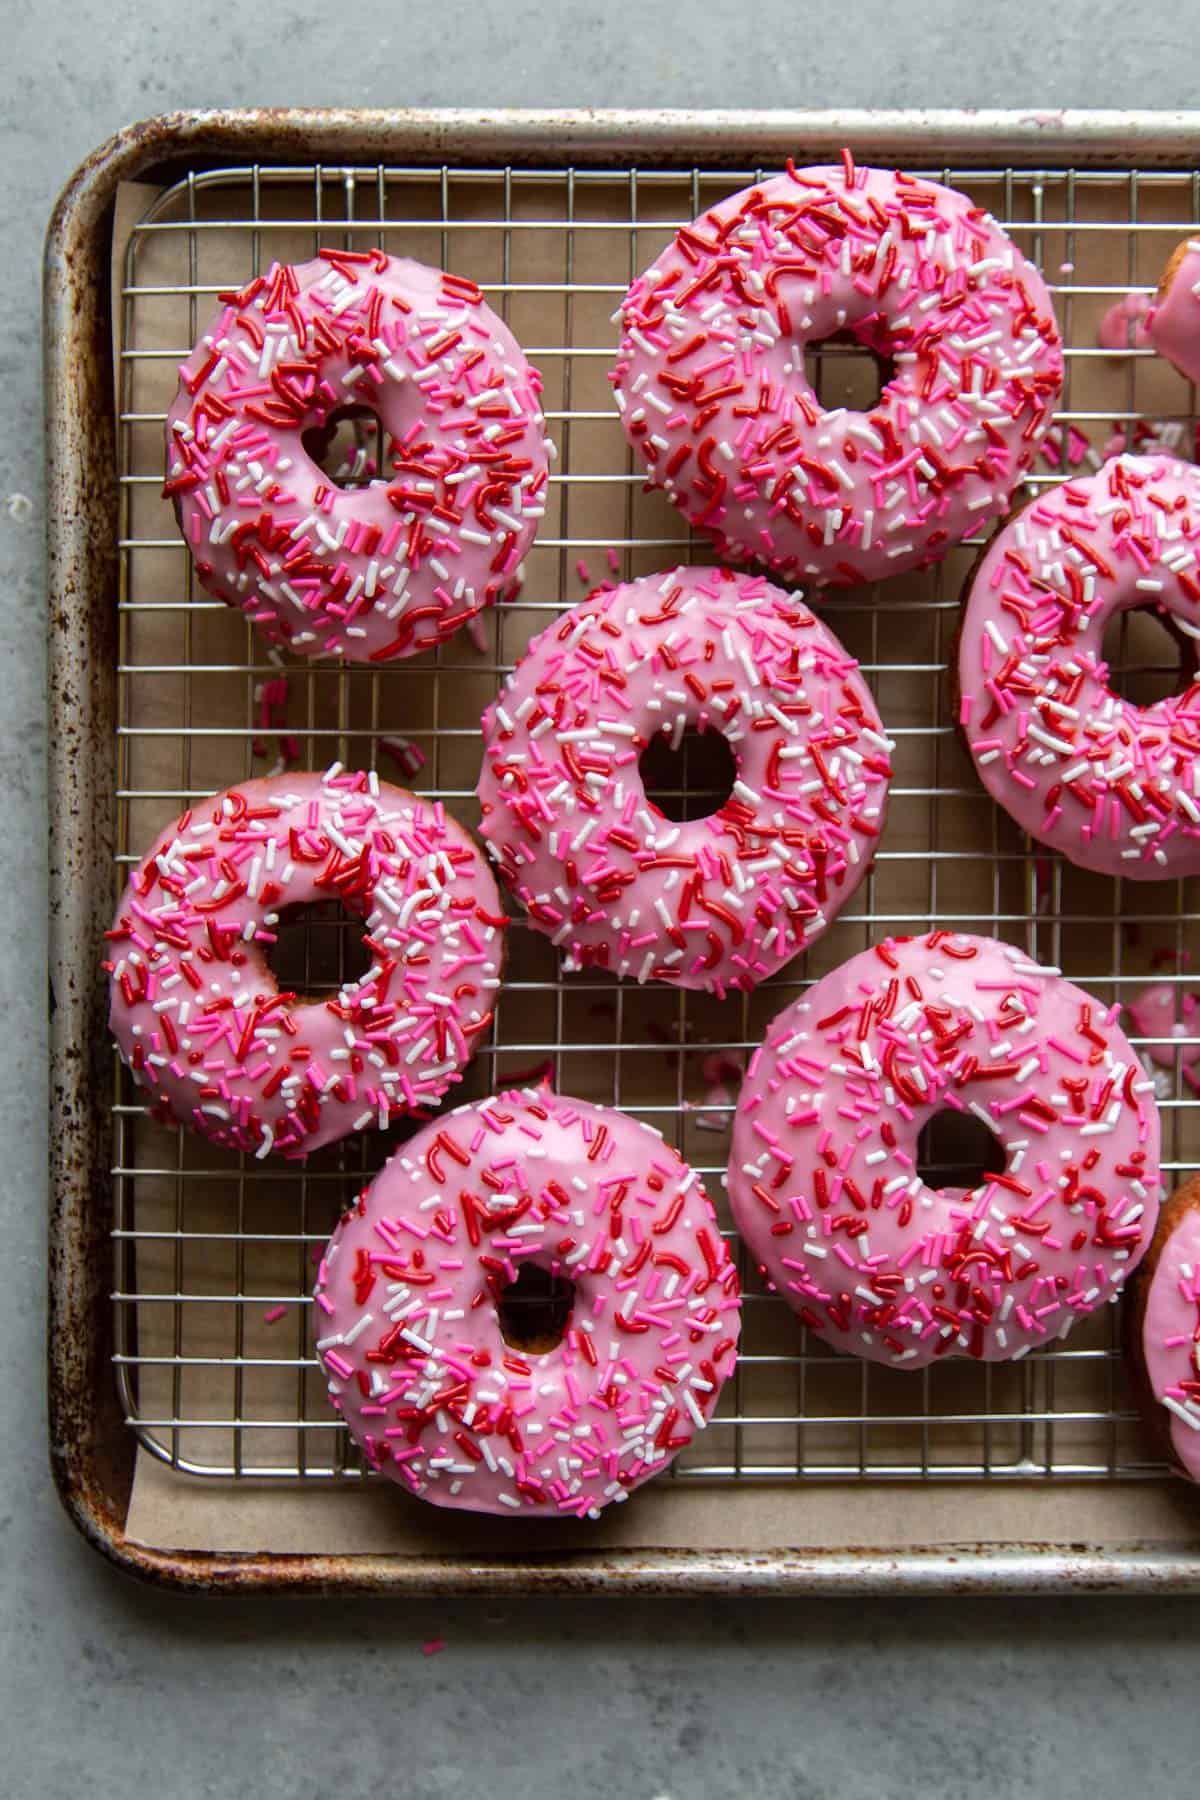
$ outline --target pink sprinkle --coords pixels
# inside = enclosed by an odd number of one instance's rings
[[[425,753],[415,744],[402,736],[384,736],[379,739],[379,748],[395,761],[408,776],[413,777],[424,767],[427,760]]]
[[[722,1133],[730,1128],[733,1097],[729,1088],[721,1083],[714,1083],[706,1089],[704,1100],[704,1110],[698,1111],[695,1116],[697,1126],[706,1131]]]
[[[264,1322],[268,1325],[273,1325],[285,1317],[288,1309],[285,1305],[278,1305],[265,1310],[263,1316]]]

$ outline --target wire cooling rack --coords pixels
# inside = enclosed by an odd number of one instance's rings
[[[474,826],[480,713],[532,635],[594,583],[707,557],[662,497],[646,493],[616,421],[605,377],[616,342],[611,316],[627,284],[685,221],[763,171],[310,167],[209,169],[136,197],[116,294],[122,505],[117,892],[144,844],[187,804],[292,755],[305,768],[342,760],[437,796]],[[268,653],[237,614],[201,594],[161,490],[163,421],[181,362],[221,289],[329,243],[413,256],[476,279],[544,374],[547,417],[561,453],[520,598],[437,652],[381,669],[310,667]],[[563,978],[550,944],[516,922],[493,1038],[447,1105],[546,1070],[562,1090],[619,1106],[656,1125],[701,1172],[729,1230],[722,1184],[734,1083],[714,1094],[712,1056],[744,1061],[772,1015],[819,975],[885,933],[943,924],[1011,939],[1108,1000],[1129,1000],[1152,978],[1187,989],[1198,901],[1196,883],[1099,881],[1029,844],[983,794],[953,730],[947,673],[969,543],[936,569],[830,599],[823,613],[861,663],[897,747],[888,828],[868,880],[823,941],[754,995],[725,1000],[615,981],[595,972]],[[404,1126],[316,1154],[303,1170],[247,1162],[153,1123],[118,1066],[115,1113],[114,1367],[128,1421],[148,1450],[183,1472],[224,1477],[343,1479],[363,1473],[326,1401],[311,1348],[308,1312],[313,1263],[341,1207],[409,1132]],[[744,1256],[744,1352],[716,1420],[663,1479],[1128,1478],[1158,1474],[1141,1443],[1121,1366],[1116,1312],[1082,1323],[1067,1342],[1007,1366],[950,1361],[913,1374],[830,1354],[760,1287]],[[1200,221],[1198,177],[1158,171],[931,167],[918,171],[963,188],[992,210],[1048,278],[1068,348],[1062,412],[1034,484],[1059,481],[1079,457],[1150,427],[1191,445],[1195,393],[1147,352],[1101,353],[1094,342],[1100,315],[1128,290],[1151,290],[1171,248]],[[1173,1060],[1159,1071],[1168,1180],[1197,1162],[1200,1104],[1184,1074],[1189,1038],[1156,1042]],[[1110,649],[1130,697],[1148,701],[1179,677],[1175,650],[1142,614],[1126,616]],[[329,916],[289,934],[287,980],[317,994],[354,966],[355,932]],[[880,374],[864,354],[833,344],[809,350],[810,376],[826,403],[866,404]],[[663,807],[709,811],[718,773],[686,742],[681,761],[654,774]],[[934,1178],[971,1148],[933,1142],[923,1165]],[[360,427],[346,467],[362,475],[373,446]],[[425,759],[411,781],[396,758],[399,737]],[[282,713],[265,719],[263,683]]]

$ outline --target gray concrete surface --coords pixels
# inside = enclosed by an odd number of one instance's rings
[[[597,0],[568,7],[525,0],[360,1],[352,8],[78,0],[0,6],[0,632],[0,997],[10,1051],[0,1068],[0,1227],[9,1245],[0,1352],[14,1376],[0,1387],[0,1790],[14,1800],[86,1794],[307,1796],[604,1795],[614,1800],[737,1794],[991,1796],[1178,1795],[1200,1747],[1194,1680],[1200,1608],[1194,1601],[785,1605],[755,1603],[460,1606],[195,1602],[145,1592],[111,1575],[61,1518],[46,1474],[41,1386],[44,1266],[44,614],[38,336],[39,242],[54,195],[80,157],[131,118],[185,104],[868,104],[1186,106],[1198,98],[1194,7],[1110,0],[1008,0],[1003,7],[864,0],[839,8],[788,0],[638,7]],[[444,1636],[446,1651],[426,1659],[420,1645]]]

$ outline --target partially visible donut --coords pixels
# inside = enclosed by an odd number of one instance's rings
[[[920,939],[887,939],[831,972],[775,1018],[748,1069],[735,1114],[727,1185],[738,1229],[768,1280],[807,1326],[845,1351],[899,1367],[918,1368],[946,1355],[1008,1360],[1065,1335],[1078,1320],[1117,1296],[1150,1242],[1158,1212],[1160,1127],[1152,1086],[1111,1010],[1009,944],[939,929]],[[917,1164],[921,1128],[941,1111],[974,1115],[988,1127],[1004,1156],[971,1190],[933,1188],[920,1177]]]
[[[212,595],[242,609],[265,638],[308,658],[330,655],[372,664],[409,656],[444,641],[483,608],[510,595],[546,504],[547,450],[539,399],[541,379],[472,281],[381,252],[326,250],[304,265],[276,265],[238,292],[227,293],[180,371],[180,388],[167,418],[167,496],[172,499],[200,581]],[[342,490],[316,465],[302,441],[341,410],[358,406],[376,411],[391,442],[390,467],[364,489]]]
[[[535,927],[565,949],[567,968],[589,967],[716,992],[752,988],[816,939],[848,901],[866,872],[883,824],[892,748],[855,661],[801,601],[762,580],[720,569],[680,568],[589,596],[535,639],[483,720],[485,752],[479,783],[481,831],[507,885],[519,896]],[[647,799],[638,757],[657,733],[678,743],[688,725],[722,733],[733,750],[738,774],[730,797],[708,817],[674,823]]]
[[[161,833],[128,883],[109,934],[110,1024],[123,1058],[162,1115],[230,1149],[293,1158],[436,1101],[457,1081],[490,1022],[501,971],[506,920],[486,861],[468,834],[436,804],[336,765],[323,776],[296,773],[247,782],[192,808]],[[330,899],[365,921],[371,968],[329,999],[305,1001],[280,989],[265,957],[282,909]]]
[[[1200,240],[1187,240],[1176,248],[1163,271],[1153,305],[1146,322],[1146,333],[1152,347],[1167,359],[1191,382],[1200,381]]]
[[[1111,691],[1103,658],[1104,628],[1114,613],[1150,606],[1188,640],[1200,639],[1200,470],[1170,456],[1117,456],[1092,475],[1072,478],[1037,498],[998,531],[975,567],[966,595],[958,648],[959,722],[982,782],[1020,827],[1084,868],[1146,881],[1200,872],[1200,681],[1150,707],[1139,708]]]
[[[1193,1481],[1200,1481],[1200,1175],[1193,1175],[1165,1202],[1154,1239],[1137,1278],[1127,1336],[1141,1390],[1142,1410],[1153,1441],[1180,1472]]]
[[[395,1155],[339,1224],[322,1261],[314,1296],[316,1346],[333,1402],[371,1467],[414,1494],[441,1506],[499,1514],[595,1516],[665,1468],[711,1417],[736,1357],[741,1308],[736,1271],[697,1176],[650,1127],[624,1114],[540,1089],[508,1093],[452,1112],[428,1124]],[[506,1340],[498,1307],[528,1265],[573,1284],[555,1341]]]
[[[624,333],[612,378],[622,423],[650,475],[693,524],[711,535],[722,560],[762,562],[789,582],[843,585],[880,579],[935,560],[1004,510],[1023,473],[1031,467],[1062,386],[1063,358],[1051,301],[1041,277],[986,212],[958,191],[892,171],[854,167],[847,153],[843,166],[794,169],[717,203],[686,228],[630,287],[619,313]],[[823,410],[805,374],[804,347],[841,331],[895,366],[871,411]]]

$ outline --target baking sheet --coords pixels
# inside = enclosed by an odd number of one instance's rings
[[[761,1552],[780,1549],[821,1552],[971,1549],[986,1545],[1075,1548],[1088,1543],[1116,1549],[1183,1549],[1196,1543],[1200,1526],[1200,1500],[1181,1483],[1105,1487],[1075,1484],[983,1486],[977,1483],[882,1489],[874,1486],[652,1484],[593,1524],[536,1519],[507,1521],[449,1512],[371,1483],[361,1487],[298,1491],[244,1482],[233,1485],[181,1476],[143,1450],[139,1454],[126,1530],[132,1541],[174,1550],[234,1552],[268,1549],[276,1553],[429,1555],[678,1550]]]
[[[479,713],[529,637],[585,591],[575,561],[602,578],[613,543],[623,577],[703,556],[662,498],[641,493],[603,381],[616,332],[607,320],[626,281],[696,209],[739,183],[727,176],[581,180],[555,174],[505,183],[506,231],[496,230],[498,176],[419,172],[355,177],[330,169],[314,178],[185,183],[134,246],[134,296],[115,295],[122,378],[126,511],[122,631],[121,856],[113,893],[139,848],[189,800],[271,766],[275,744],[252,756],[253,687],[275,671],[242,619],[195,589],[169,506],[160,499],[161,423],[177,379],[170,349],[187,350],[213,301],[201,288],[238,284],[273,258],[302,260],[321,242],[373,244],[454,268],[495,291],[546,380],[546,403],[570,482],[556,485],[520,601],[487,619],[482,650],[463,634],[443,650],[382,672],[291,666],[288,717],[307,766],[375,761],[378,734],[402,733],[430,756],[416,787],[444,792],[452,810],[473,825]],[[316,1157],[308,1170],[253,1167],[145,1119],[123,1074],[117,1135],[118,1231],[117,1318],[129,1410],[158,1455],[139,1452],[128,1531],[143,1543],[212,1549],[501,1549],[508,1541],[494,1523],[451,1519],[359,1482],[311,1361],[306,1312],[311,1258],[344,1201],[408,1132],[404,1127]],[[1006,1368],[947,1362],[920,1378],[825,1354],[750,1279],[742,1369],[719,1418],[666,1480],[591,1528],[522,1524],[512,1543],[754,1548],[783,1545],[1182,1541],[1193,1511],[1168,1489],[1026,1487],[1023,1472],[1151,1473],[1124,1391],[1110,1315],[1084,1325],[1053,1355]],[[1122,888],[1036,856],[983,797],[951,730],[944,673],[968,548],[937,570],[832,601],[826,616],[862,661],[899,748],[884,850],[864,891],[807,959],[754,996],[723,1003],[594,978],[557,983],[557,956],[542,938],[518,928],[495,1040],[449,1103],[487,1093],[550,1054],[559,1088],[622,1106],[667,1130],[716,1191],[728,1137],[703,1130],[702,1048],[749,1045],[796,989],[883,934],[936,920],[1012,938],[1111,1000],[1146,981],[1155,951],[1183,951],[1196,920],[1194,883]],[[999,176],[962,182],[1017,230],[1056,288],[1065,334],[1084,347],[1114,292],[1153,279],[1193,201],[1190,189],[1149,185],[1132,197],[1148,228],[1135,239],[1119,228],[1132,200],[1128,181],[1012,183]],[[1160,362],[1074,358],[1070,406],[1100,444],[1119,412],[1180,416],[1193,404],[1185,384]],[[937,1487],[801,1487],[790,1477],[901,1472],[943,1473]],[[303,1485],[197,1480],[162,1466],[161,1455],[193,1469],[304,1470]],[[862,358],[831,357],[823,373],[825,397],[854,401],[868,376]],[[1173,1093],[1164,1148],[1178,1168],[1192,1164],[1200,1135]],[[126,240],[154,196],[122,189],[114,245],[115,284],[123,286]],[[1001,1489],[945,1481],[953,1468],[1012,1477]]]

